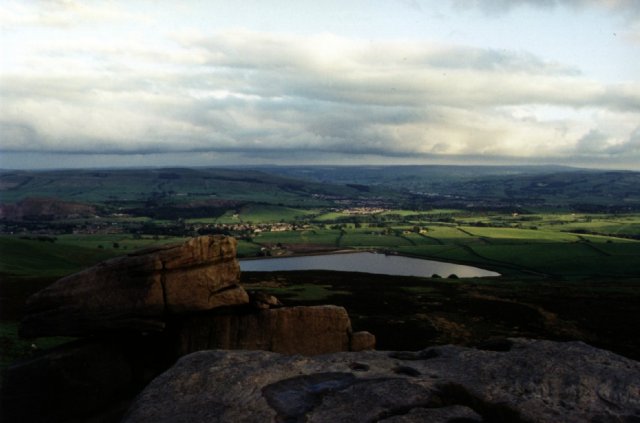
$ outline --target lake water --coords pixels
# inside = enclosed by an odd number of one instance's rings
[[[322,270],[356,272],[391,275],[429,277],[435,274],[445,277],[454,274],[460,277],[476,277],[499,276],[499,273],[475,267],[450,263],[392,255],[379,254],[367,252],[357,253],[331,254],[321,255],[258,259],[240,260],[241,271],[283,271],[306,270]]]

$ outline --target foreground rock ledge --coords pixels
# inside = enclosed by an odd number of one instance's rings
[[[184,317],[176,328],[178,353],[179,357],[196,351],[213,349],[252,350],[262,350],[288,354],[316,355],[344,351],[359,351],[375,348],[375,336],[368,332],[353,332],[347,311],[342,307],[331,305],[305,306],[258,310],[251,313],[240,314],[206,315]]]
[[[184,357],[172,368],[154,380],[140,395],[125,418],[125,422],[384,422],[506,421],[511,422],[631,422],[640,420],[640,363],[579,342],[563,343],[514,339],[489,347],[500,351],[475,349],[453,346],[434,347],[418,352],[393,352],[371,351],[355,353],[338,353],[313,357],[291,356],[255,351],[203,351]]]
[[[236,239],[224,236],[204,236],[191,239],[181,244],[174,244],[145,250],[103,262],[86,270],[61,279],[49,287],[37,293],[28,300],[26,310],[27,315],[21,325],[21,335],[28,337],[55,335],[82,336],[104,331],[125,330],[156,331],[164,328],[166,315],[208,310],[219,307],[249,303],[248,294],[238,285],[240,270],[236,255]]]

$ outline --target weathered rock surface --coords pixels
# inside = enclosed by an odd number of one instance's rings
[[[375,344],[375,337],[367,332],[351,333],[350,321],[344,308],[332,306],[301,307],[253,310],[247,307],[222,310],[220,314],[210,313],[194,316],[179,316],[171,319],[165,331],[146,334],[131,333],[100,339],[86,339],[67,344],[33,358],[15,363],[6,370],[0,395],[0,422],[42,422],[55,423],[73,420],[84,421],[110,412],[115,418],[99,417],[102,423],[119,421],[126,409],[120,405],[129,401],[153,379],[171,366],[179,357],[193,352],[211,348],[272,350],[283,353],[312,355],[353,349],[353,341],[362,337]]]
[[[371,349],[375,348],[375,337],[367,332],[352,333],[350,320],[346,310],[342,307],[326,305],[307,307],[287,307],[271,309],[257,309],[250,313],[242,313],[215,315],[200,315],[181,319],[180,326],[177,330],[178,336],[179,355],[207,349],[232,349],[263,350],[289,354],[317,355],[333,352]]]
[[[274,296],[261,292],[247,293],[239,284],[239,266],[236,256],[236,240],[221,236],[207,236],[192,239],[184,243],[146,250],[104,262],[86,270],[62,279],[31,297],[27,305],[27,315],[22,322],[21,335],[31,337],[50,335],[66,335],[86,338],[13,364],[6,370],[0,395],[0,420],[4,422],[38,422],[57,423],[75,421],[118,422],[130,401],[149,382],[186,354],[212,348],[274,351],[287,354],[315,355],[343,351],[371,349],[375,348],[375,337],[367,332],[353,333],[347,311],[338,306],[284,307]]]
[[[240,269],[236,256],[236,240],[230,237],[218,236],[205,236],[191,239],[183,244],[160,247],[135,253],[103,262],[95,266],[62,279],[31,297],[27,303],[27,317],[22,321],[21,333],[25,336],[65,335],[78,336],[113,330],[141,330],[145,331],[162,330],[165,324],[164,315],[207,310],[223,306],[248,303],[249,299],[244,289],[238,285]]]
[[[546,422],[631,422],[640,420],[640,363],[578,342],[564,343],[516,339],[500,344],[500,351],[474,349],[455,346],[434,347],[418,352],[381,352],[339,353],[312,357],[286,356],[274,353],[252,351],[204,351],[183,357],[175,366],[154,380],[140,395],[125,418],[125,422],[330,422],[442,422],[465,421]]]
[[[376,345],[376,337],[371,333],[367,331],[359,331],[351,334],[350,341],[350,349],[348,350],[355,352],[375,349]]]

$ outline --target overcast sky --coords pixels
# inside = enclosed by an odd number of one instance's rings
[[[108,1],[68,0],[50,1],[0,0],[0,168],[25,168],[115,166],[297,164],[333,163],[346,164],[555,164],[640,170],[640,0],[366,0]]]

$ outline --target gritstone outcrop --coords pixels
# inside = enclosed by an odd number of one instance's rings
[[[312,355],[375,348],[375,337],[367,332],[353,332],[348,314],[344,308],[335,306],[285,307],[274,297],[261,292],[247,293],[240,284],[240,270],[236,255],[236,240],[225,236],[203,236],[181,243],[141,251],[107,261],[62,279],[31,297],[27,305],[27,314],[21,324],[21,335],[28,337],[59,335],[79,337],[83,339],[10,366],[4,376],[0,408],[0,420],[60,422],[93,418],[116,422],[123,411],[122,407],[153,378],[165,370],[183,355],[206,349],[258,349],[290,354]]]
[[[257,351],[204,351],[184,357],[172,368],[153,381],[139,396],[123,422],[129,423],[230,422],[454,422],[631,422],[640,420],[640,363],[578,342],[566,343],[513,339],[502,343],[498,351],[451,346],[433,347],[417,352],[381,352],[337,353],[313,357],[289,356]]]
[[[81,272],[65,277],[31,297],[27,303],[26,316],[21,325],[22,335],[29,337],[54,335],[81,336],[118,330],[160,331],[164,329],[167,316],[189,312],[210,310],[224,306],[246,304],[249,300],[247,293],[239,285],[240,268],[236,256],[236,240],[230,237],[212,236],[191,239],[186,242],[145,250],[103,262]]]

